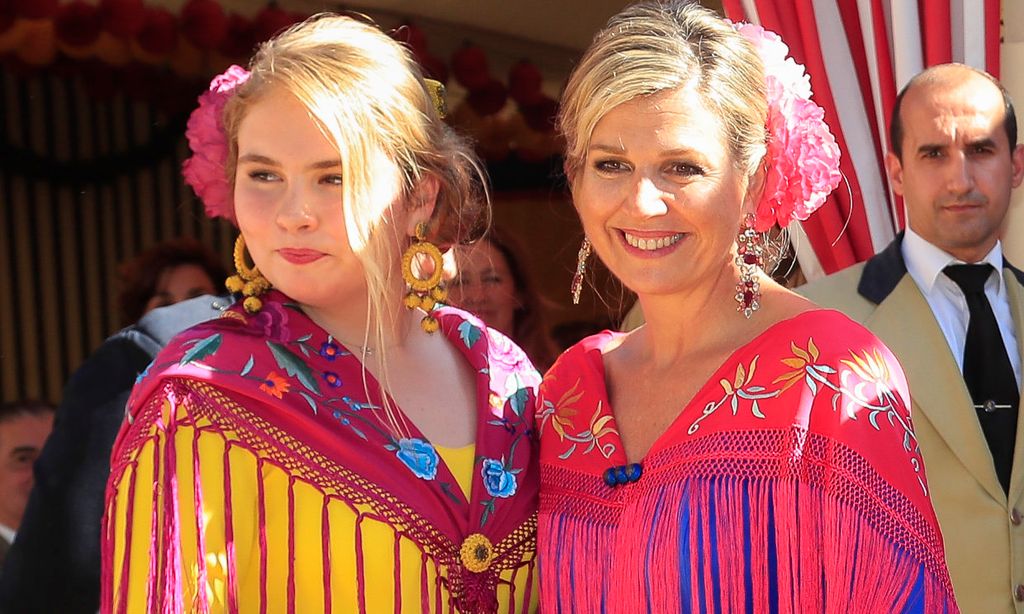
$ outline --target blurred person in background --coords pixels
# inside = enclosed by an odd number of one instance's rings
[[[53,427],[54,406],[43,402],[30,400],[21,400],[0,405],[0,564],[2,564],[20,526],[33,483],[32,467]]]
[[[449,292],[449,302],[455,306],[475,314],[490,326],[505,334],[525,351],[535,366],[543,372],[553,363],[558,351],[549,333],[543,296],[539,293],[527,269],[523,249],[511,235],[497,228],[491,228],[484,238],[472,244],[456,246],[445,255],[445,275]]]
[[[180,237],[157,244],[141,252],[134,258],[120,265],[118,271],[121,291],[118,300],[122,325],[134,323],[146,313],[154,309],[206,294],[215,294],[226,276],[226,271],[219,257],[208,247],[191,237]]]

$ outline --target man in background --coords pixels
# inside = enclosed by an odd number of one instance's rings
[[[101,561],[100,528],[113,443],[125,416],[125,406],[136,379],[171,338],[186,328],[220,315],[231,299],[206,295],[150,311],[137,322],[106,340],[73,375],[65,389],[54,430],[35,466],[36,483],[29,499],[25,520],[0,575],[0,613],[30,613],[93,614],[99,610]]]
[[[911,80],[899,95],[892,115],[886,166],[894,191],[903,197],[907,213],[907,230],[874,258],[797,290],[823,306],[836,308],[864,324],[887,344],[904,366],[910,384],[912,415],[935,509],[942,531],[947,561],[958,604],[965,614],[1024,613],[1024,435],[1019,430],[1022,341],[1024,337],[1024,274],[1004,260],[1000,240],[1013,189],[1024,179],[1024,146],[1018,145],[1015,112],[1006,90],[992,76],[964,65],[950,64],[929,68]]]
[[[33,484],[32,468],[53,427],[54,407],[43,402],[26,400],[6,403],[0,406],[0,564],[2,564],[20,526]]]

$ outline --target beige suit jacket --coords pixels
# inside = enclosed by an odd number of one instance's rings
[[[822,306],[838,309],[868,327],[894,352],[907,374],[912,400],[912,417],[924,460],[932,499],[943,535],[946,557],[958,603],[965,614],[1024,613],[1024,487],[1024,420],[1019,421],[1009,497],[1003,492],[996,475],[993,462],[964,381],[942,332],[918,286],[907,273],[899,246],[902,236],[871,260],[800,288],[796,290]],[[1024,357],[1024,274],[1008,265],[1003,270],[1019,348]]]

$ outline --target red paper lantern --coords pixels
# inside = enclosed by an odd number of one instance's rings
[[[51,19],[56,15],[58,8],[59,0],[12,0],[11,4],[13,9],[14,15],[25,19]]]
[[[540,71],[536,65],[527,60],[521,60],[510,68],[509,77],[509,94],[519,105],[527,105],[539,103],[543,97],[543,93],[541,89],[543,79]]]
[[[146,7],[143,25],[136,38],[138,44],[144,52],[154,56],[165,56],[170,54],[175,48],[177,44],[177,21],[172,13],[162,8]]]
[[[549,133],[555,131],[555,124],[559,107],[558,102],[543,94],[539,102],[529,105],[525,105],[521,107],[522,114],[528,126],[535,131],[545,133]]]
[[[182,9],[180,17],[182,35],[200,50],[210,50],[218,48],[224,40],[228,31],[228,19],[220,5],[214,0],[189,0]]]
[[[219,48],[219,52],[230,58],[248,58],[253,52],[258,41],[255,36],[253,24],[248,18],[235,14],[230,14],[227,19],[226,35]]]
[[[100,0],[99,9],[103,29],[113,35],[125,39],[131,39],[142,29],[146,15],[143,0]]]
[[[474,111],[481,116],[485,117],[496,113],[502,109],[505,105],[508,97],[506,88],[501,82],[491,78],[484,86],[471,90],[466,99],[467,102]]]
[[[68,4],[61,6],[54,21],[56,35],[59,41],[71,47],[86,47],[96,42],[102,30],[101,18],[97,8],[81,0],[76,0]]]
[[[253,32],[257,42],[267,41],[288,27],[295,23],[295,17],[289,13],[279,8],[272,3],[259,12],[253,20]]]
[[[417,25],[406,22],[391,32],[391,36],[395,40],[406,44],[415,54],[426,53],[428,48],[426,35]]]
[[[4,33],[12,27],[16,19],[12,0],[0,0],[0,34]]]
[[[449,76],[447,67],[442,60],[426,51],[418,52],[414,50],[413,54],[423,71],[425,76],[445,84],[447,84]]]
[[[452,72],[456,80],[470,91],[488,86],[492,80],[490,76],[488,62],[483,49],[470,43],[466,43],[452,55]]]

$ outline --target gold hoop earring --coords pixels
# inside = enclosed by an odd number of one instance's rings
[[[442,274],[442,254],[435,245],[426,240],[426,224],[421,222],[416,225],[414,242],[405,251],[402,258],[402,275],[405,282],[410,288],[403,301],[405,306],[411,310],[420,308],[428,314],[421,320],[422,329],[428,333],[435,333],[439,328],[439,321],[431,314],[438,303],[447,300],[447,290],[440,285]],[[427,279],[419,279],[413,271],[413,262],[421,254],[432,260],[433,270]]]
[[[578,305],[581,291],[583,284],[586,265],[587,260],[591,254],[592,248],[589,238],[585,236],[578,253],[578,258],[577,267],[571,285],[571,291],[572,301],[574,305]]]
[[[251,314],[259,312],[262,307],[262,302],[258,297],[271,288],[271,284],[260,272],[256,266],[249,267],[245,257],[246,247],[244,238],[240,233],[234,245],[233,256],[234,264],[237,274],[227,278],[225,285],[231,293],[241,293],[246,297],[243,302],[244,309]]]

